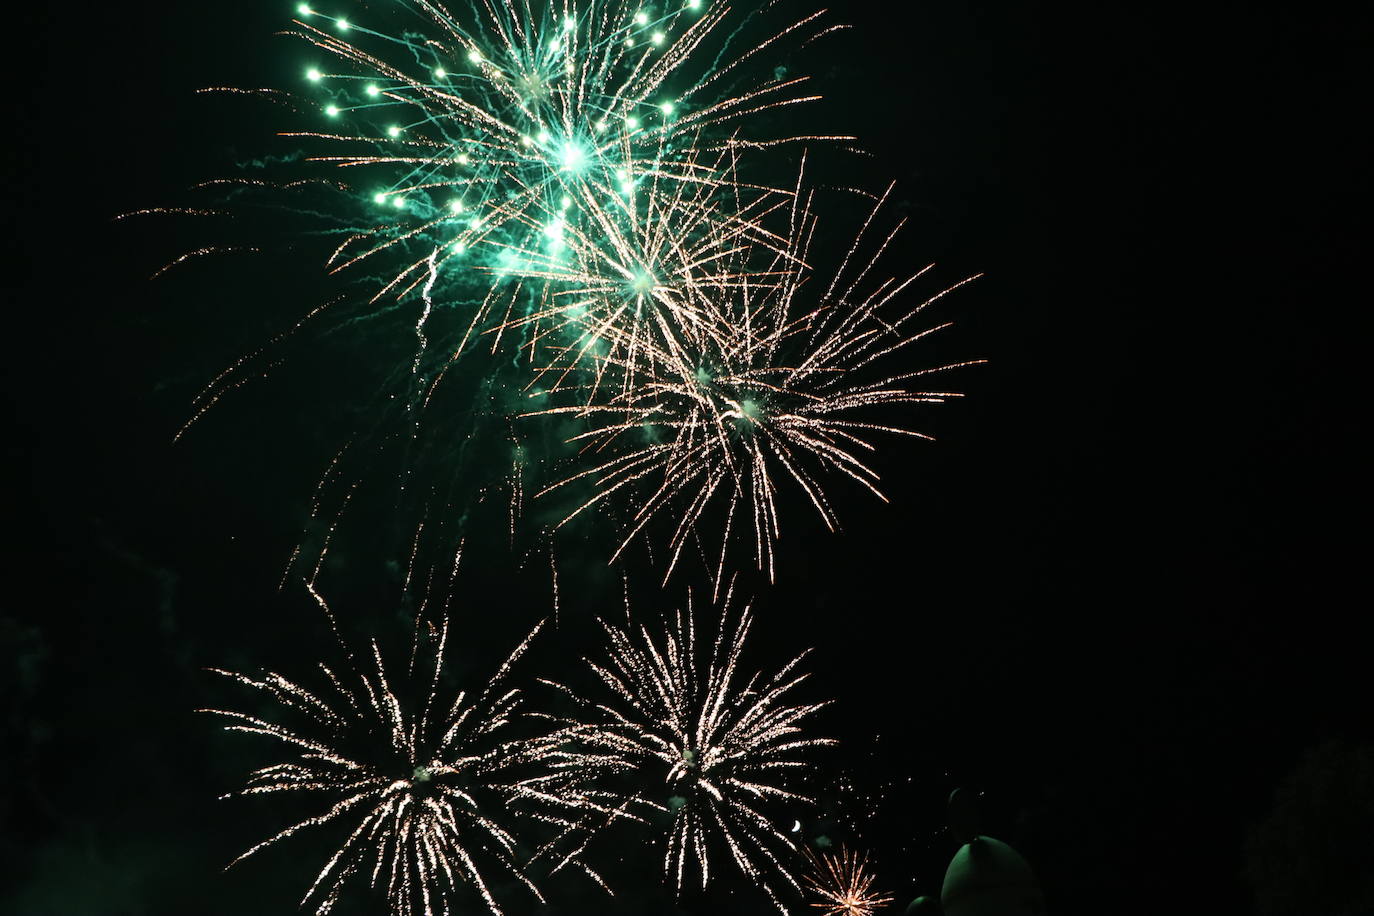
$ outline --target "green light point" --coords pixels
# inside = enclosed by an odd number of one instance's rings
[[[701,0],[686,0],[686,6],[688,9],[695,10],[699,9],[701,6]]]
[[[674,105],[670,102],[663,102],[658,107],[664,116],[671,116],[674,111]]]
[[[404,198],[398,196],[393,199],[393,204],[397,209],[401,209],[405,206],[405,202]]]
[[[469,50],[468,58],[471,63],[476,64],[480,64],[483,59],[481,53],[475,49]]]
[[[560,203],[561,209],[566,210],[571,208],[573,202],[571,196],[564,195],[562,198]]]
[[[665,38],[664,32],[656,31],[651,36],[651,42],[656,46],[661,45]]]
[[[393,125],[387,128],[387,133],[390,138],[398,138],[401,132],[401,128]]]
[[[443,67],[439,67],[434,70],[434,74],[435,78],[440,80],[445,79],[447,75],[447,71]]]
[[[330,117],[337,117],[340,113],[340,109],[334,105],[330,105],[325,108],[326,115]]]
[[[323,75],[318,69],[312,68],[308,70],[306,75],[308,80],[312,82],[317,82],[321,80]]]
[[[571,31],[576,27],[576,22],[574,18],[570,16],[564,18],[563,27],[565,31]]]
[[[366,94],[371,97],[377,97],[380,93],[380,89],[375,85],[369,84],[365,90]]]
[[[350,23],[345,19],[341,18],[336,20],[336,26],[339,31],[347,31],[351,28]]]
[[[457,157],[457,162],[462,165],[468,164],[470,160],[468,155],[465,153],[460,153]]]
[[[643,11],[637,11],[634,16],[634,20],[636,24],[643,25],[647,23],[648,17],[647,13]]]
[[[373,199],[375,203],[380,204],[385,204],[387,196],[384,192],[379,192],[375,194]]]
[[[303,3],[298,5],[297,10],[298,14],[304,17],[312,16],[314,12],[308,4]]]
[[[561,156],[562,168],[568,171],[575,171],[581,168],[585,163],[586,159],[586,155],[579,145],[570,142],[564,146]]]

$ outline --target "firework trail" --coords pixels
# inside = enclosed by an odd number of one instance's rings
[[[876,877],[868,870],[868,856],[841,847],[840,853],[823,853],[818,856],[807,849],[810,868],[804,879],[807,889],[823,899],[810,905],[822,911],[822,916],[869,916],[893,901],[891,895],[871,890]]]
[[[417,631],[409,669],[388,669],[374,639],[364,661],[344,647],[348,667],[338,670],[321,663],[326,689],[313,690],[273,672],[257,677],[211,669],[280,703],[281,722],[231,710],[203,710],[229,719],[226,730],[269,736],[286,747],[289,759],[254,771],[239,795],[302,793],[325,800],[323,812],[289,826],[243,853],[234,863],[307,828],[343,823],[351,828],[346,840],[322,867],[302,900],[323,915],[335,905],[349,880],[359,876],[386,896],[390,910],[399,916],[450,914],[458,891],[470,885],[493,913],[502,913],[489,884],[494,873],[518,882],[543,901],[517,851],[520,841],[507,822],[512,811],[522,809],[563,836],[579,829],[594,801],[576,787],[577,759],[544,738],[511,737],[522,695],[504,682],[543,624],[535,627],[478,693],[443,696],[440,681],[451,628],[447,619]],[[333,615],[316,594],[332,625]]]
[[[677,611],[661,638],[627,622],[623,628],[601,621],[609,643],[605,660],[587,662],[609,696],[593,703],[554,683],[577,702],[583,718],[567,723],[566,732],[603,774],[634,775],[658,784],[634,797],[634,805],[670,814],[663,870],[679,893],[693,870],[705,888],[711,875],[710,855],[723,855],[785,912],[776,883],[800,889],[789,864],[797,850],[765,812],[773,803],[810,804],[814,801],[799,789],[786,786],[790,778],[801,778],[810,770],[809,753],[834,741],[804,735],[802,724],[825,704],[793,704],[789,695],[807,676],[797,672],[805,652],[772,674],[743,672],[740,661],[753,618],[746,607],[731,626],[724,614],[712,640],[699,642],[690,599],[685,611]]]
[[[719,588],[728,577],[727,552],[733,531],[752,532],[755,565],[772,576],[780,524],[777,498],[781,481],[795,483],[832,532],[839,521],[822,485],[825,474],[848,477],[883,499],[878,474],[865,460],[879,434],[931,439],[892,416],[894,407],[943,403],[959,393],[923,387],[926,377],[980,360],[910,370],[897,356],[950,323],[920,327],[915,322],[926,307],[963,283],[923,300],[903,305],[909,287],[930,268],[902,277],[875,277],[880,258],[902,226],[901,220],[869,250],[867,237],[888,193],[879,196],[839,268],[818,295],[811,288],[819,283],[808,260],[818,221],[800,179],[785,208],[769,207],[768,213],[786,212],[787,228],[773,237],[782,243],[738,245],[716,264],[715,280],[696,287],[693,334],[679,334],[670,342],[638,334],[631,345],[603,347],[592,380],[562,383],[579,394],[579,403],[531,410],[528,415],[571,414],[588,424],[574,439],[595,462],[547,486],[540,495],[577,482],[592,482],[594,492],[564,519],[616,500],[630,505],[626,529],[613,560],[660,519],[667,525],[666,582],[687,547],[699,549]],[[709,523],[722,531],[716,547],[708,548],[702,529]],[[633,379],[633,383],[603,385],[606,373]]]

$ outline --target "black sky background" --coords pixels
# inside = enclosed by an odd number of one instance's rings
[[[844,741],[825,768],[882,797],[864,836],[901,901],[935,891],[954,845],[941,831],[945,795],[960,784],[985,792],[984,830],[1020,848],[1042,879],[1051,913],[1259,912],[1244,871],[1246,835],[1270,814],[1277,786],[1313,747],[1373,741],[1367,616],[1363,353],[1369,292],[1354,280],[1367,260],[1369,14],[1227,4],[1077,6],[931,1],[836,8],[854,28],[803,59],[873,154],[862,180],[897,179],[898,206],[912,220],[900,256],[936,262],[940,282],[987,274],[939,307],[958,326],[942,352],[991,360],[950,382],[969,396],[922,419],[936,444],[894,444],[880,459],[891,504],[841,491],[842,535],[827,535],[800,513],[787,524],[777,585],[757,597],[760,664],[813,645],[814,692],[837,700],[824,725]],[[316,659],[320,633],[308,597],[276,587],[319,470],[354,418],[307,365],[247,388],[178,445],[171,443],[201,385],[301,312],[309,281],[221,271],[146,279],[181,243],[168,226],[111,221],[113,214],[171,201],[191,184],[261,150],[275,127],[260,108],[192,96],[201,85],[281,85],[300,69],[290,47],[271,35],[291,14],[287,3],[217,8],[169,4],[65,6],[6,15],[41,63],[13,79],[6,381],[11,497],[8,596],[0,622],[5,717],[0,729],[0,912],[24,914],[289,913],[327,848],[305,839],[226,874],[222,865],[277,824],[267,807],[220,800],[267,751],[224,736],[193,708],[227,697],[203,666],[303,668]],[[549,611],[490,574],[463,597],[476,666],[488,671],[515,633]],[[404,543],[341,558],[335,581],[351,611],[397,601],[394,569]],[[649,879],[632,878],[623,901],[549,912],[660,912]],[[764,912],[738,897],[687,901],[689,912]]]

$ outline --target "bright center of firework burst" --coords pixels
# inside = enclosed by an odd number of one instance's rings
[[[639,271],[630,280],[629,287],[632,293],[639,296],[647,295],[653,291],[655,284],[655,279],[652,274],[646,271]]]
[[[527,103],[538,103],[544,101],[549,95],[549,88],[543,76],[537,73],[530,72],[521,75],[516,82],[519,91]]]
[[[586,152],[576,143],[570,141],[564,145],[561,154],[561,161],[562,169],[568,171],[577,171],[586,163]]]
[[[565,222],[562,217],[557,217],[545,226],[544,233],[549,240],[550,247],[556,250],[562,247]]]

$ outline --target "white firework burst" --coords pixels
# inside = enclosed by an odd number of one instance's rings
[[[685,610],[674,613],[661,637],[642,626],[602,624],[609,642],[606,659],[587,662],[609,696],[595,701],[573,695],[582,710],[582,720],[567,723],[566,732],[603,773],[635,777],[650,785],[630,799],[640,809],[656,809],[669,815],[663,863],[666,876],[680,893],[693,871],[703,888],[710,882],[712,857],[722,857],[761,888],[785,912],[778,885],[800,888],[792,871],[797,852],[787,834],[770,816],[775,806],[810,805],[814,801],[799,784],[811,768],[810,754],[835,741],[805,734],[804,723],[826,703],[795,703],[790,695],[808,676],[798,671],[806,652],[770,674],[742,670],[742,654],[753,620],[747,607],[732,624],[724,613],[712,639],[699,641],[690,600]]]
[[[869,456],[876,451],[875,436],[892,435],[930,439],[894,413],[894,408],[943,403],[959,393],[923,387],[928,376],[982,360],[913,369],[899,357],[908,348],[951,323],[921,327],[915,323],[926,307],[963,283],[916,302],[904,302],[909,287],[930,268],[901,277],[873,278],[880,258],[901,227],[900,220],[864,258],[866,238],[891,188],[879,197],[839,268],[822,291],[812,294],[816,274],[807,261],[818,222],[799,180],[790,198],[786,231],[772,236],[776,243],[742,243],[732,248],[730,266],[717,265],[714,281],[694,287],[692,332],[672,339],[640,335],[633,346],[608,346],[574,404],[531,411],[529,415],[570,414],[586,422],[587,428],[573,437],[595,461],[544,488],[543,494],[576,482],[591,482],[594,491],[564,521],[596,506],[627,506],[625,530],[613,560],[659,519],[667,519],[668,577],[689,545],[699,548],[718,586],[728,579],[727,550],[736,531],[752,534],[756,566],[772,576],[780,522],[777,494],[783,480],[797,485],[829,529],[836,530],[839,520],[822,484],[827,475],[845,476],[885,500]],[[607,374],[633,379],[633,383],[603,384]],[[720,532],[714,539],[704,529],[709,525]]]
[[[539,890],[527,875],[522,843],[513,826],[517,810],[553,825],[560,836],[574,830],[585,815],[586,797],[575,789],[576,760],[546,739],[511,737],[521,695],[503,684],[512,666],[541,629],[537,625],[484,686],[441,698],[441,674],[451,629],[446,618],[417,639],[409,671],[388,670],[374,639],[363,662],[346,650],[348,668],[337,670],[323,663],[324,689],[316,691],[270,671],[258,677],[211,669],[278,702],[282,715],[270,719],[232,710],[202,710],[228,718],[227,730],[270,736],[289,750],[290,758],[254,771],[238,795],[303,794],[322,799],[326,807],[318,814],[291,825],[237,857],[235,863],[309,827],[348,825],[349,835],[319,871],[303,899],[322,915],[332,909],[349,880],[359,876],[383,893],[396,916],[450,914],[460,889],[471,888],[494,914],[503,912],[492,891],[492,875],[516,881],[542,902]]]

